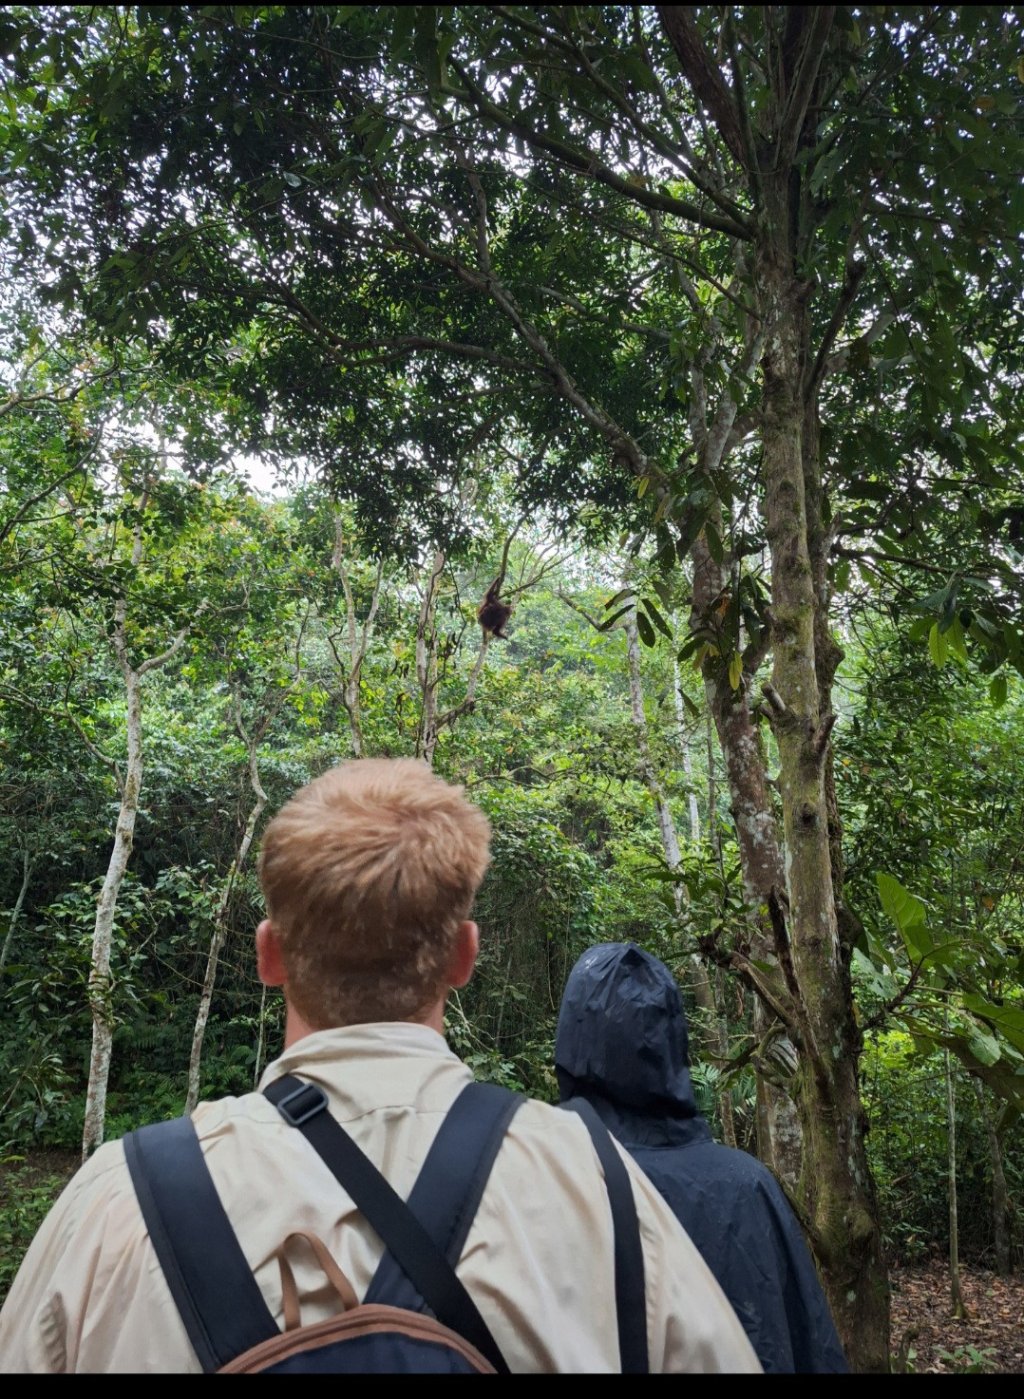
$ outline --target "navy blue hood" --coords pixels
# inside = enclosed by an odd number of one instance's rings
[[[689,1071],[687,1022],[679,989],[665,964],[633,944],[612,943],[595,946],[580,957],[569,976],[562,1001],[556,1034],[555,1063],[562,1102],[574,1096],[587,1096],[622,1142],[650,1142],[653,1133],[666,1142],[706,1136],[707,1128],[697,1111]]]
[[[741,1151],[716,1144],[696,1107],[689,1074],[687,1024],[679,989],[665,964],[633,944],[603,944],[588,950],[577,962],[566,984],[556,1035],[555,1061],[562,1102],[577,1096],[587,1099],[668,1203],[713,1272],[748,1335],[766,1373],[843,1373],[846,1365],[825,1298],[797,1222],[776,1180],[760,1162]]]

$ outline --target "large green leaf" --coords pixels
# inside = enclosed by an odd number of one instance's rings
[[[883,909],[895,926],[912,958],[919,959],[933,949],[933,942],[926,926],[926,912],[924,903],[905,889],[896,878],[880,871],[875,877]]]
[[[940,668],[945,664],[949,656],[950,650],[949,643],[945,634],[940,630],[939,623],[933,623],[929,633],[929,653],[934,664]]]
[[[925,920],[925,911],[923,902],[907,892],[896,878],[883,872],[878,872],[875,877],[883,909],[899,929]]]
[[[1014,1005],[998,1004],[977,993],[964,994],[963,1000],[965,1007],[975,1015],[983,1018],[997,1028],[1000,1034],[1024,1055],[1024,1008]]]
[[[988,1031],[979,1027],[968,1035],[967,1044],[970,1053],[983,1065],[990,1066],[998,1061],[1002,1055],[998,1039]]]

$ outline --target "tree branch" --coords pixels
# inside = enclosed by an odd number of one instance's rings
[[[592,151],[580,151],[553,137],[539,133],[512,117],[492,102],[458,63],[450,58],[449,63],[466,87],[466,93],[450,87],[449,94],[464,101],[468,98],[479,114],[534,148],[554,157],[567,167],[595,179],[629,199],[645,207],[662,211],[743,240],[748,240],[753,236],[749,224],[724,215],[708,212],[689,202],[647,188],[617,174]]]
[[[813,737],[811,744],[811,749],[814,759],[819,762],[823,759],[832,731],[838,716],[833,712],[829,712],[822,719]]]
[[[847,261],[844,281],[828,324],[825,330],[809,377],[804,390],[805,401],[809,403],[813,401],[829,369],[829,359],[831,348],[843,324],[855,298],[867,265],[863,260],[851,259]]]
[[[904,1003],[914,989],[924,968],[928,956],[923,956],[912,969],[910,976],[903,988],[874,1014],[864,1022],[862,1029],[865,1033],[881,1025],[891,1013]]]
[[[58,391],[42,391],[32,394],[13,394],[0,404],[0,418],[20,407],[29,406],[43,402],[51,402],[61,407],[71,402],[88,387],[119,372],[120,366],[112,366],[95,374],[86,376],[77,386],[73,386],[62,394]]]
[[[63,484],[81,471],[89,457],[94,454],[97,444],[92,444],[70,469],[26,500],[9,520],[6,520],[0,528],[0,545],[25,517],[32,506],[58,490]]]
[[[583,66],[589,78],[631,122],[640,135],[650,142],[663,156],[674,164],[686,178],[728,215],[744,223],[747,218],[746,212],[712,183],[701,176],[690,159],[683,159],[658,130],[643,119],[628,99],[598,72],[581,46],[572,43],[570,50]]]
[[[89,736],[78,719],[66,705],[63,709],[57,709],[41,704],[15,687],[5,683],[0,688],[0,696],[41,715],[67,721],[73,726],[89,752],[99,761],[111,770],[119,791],[123,788],[123,781],[117,761],[97,746]]]
[[[741,167],[747,168],[747,151],[734,96],[729,90],[698,33],[693,6],[659,5],[657,9],[664,31],[677,55],[680,65],[698,100],[708,111],[728,148]]]
[[[804,23],[800,54],[779,131],[777,161],[780,169],[791,165],[799,146],[807,113],[825,54],[828,39],[834,20],[836,6],[806,6],[809,17]]]
[[[778,691],[771,684],[767,683],[762,686],[762,692],[769,703],[774,714],[780,718],[788,715],[789,711],[784,701]]]
[[[170,660],[178,651],[192,630],[197,620],[208,608],[208,601],[204,598],[196,609],[190,622],[180,629],[168,647],[162,652],[142,662],[136,669],[136,673],[140,678],[151,671],[160,668]]]
[[[568,607],[586,620],[591,627],[598,631],[601,631],[601,622],[593,617],[579,604],[573,599],[559,590],[557,594],[558,598]]]
[[[788,1030],[798,1031],[797,1017],[792,1006],[787,1006],[765,976],[740,950],[726,951],[718,947],[718,932],[697,938],[698,948],[702,956],[710,962],[736,972],[762,1000],[766,1006]]]
[[[723,28],[729,52],[734,89],[734,98],[747,160],[747,168],[755,203],[761,203],[761,175],[757,149],[746,94],[739,51],[737,46],[732,8],[727,10]]]

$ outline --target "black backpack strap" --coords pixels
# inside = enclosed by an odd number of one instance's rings
[[[522,1096],[494,1084],[473,1082],[466,1086],[444,1118],[406,1203],[454,1269],[458,1263],[494,1162],[511,1119],[524,1100]],[[406,1307],[411,1310],[420,1310],[421,1300],[390,1249],[384,1255],[364,1300]]]
[[[475,1346],[501,1374],[510,1372],[482,1316],[452,1267],[423,1226],[365,1154],[327,1110],[327,1100],[323,1090],[289,1075],[270,1084],[263,1092],[290,1125],[296,1126],[311,1144],[391,1252],[438,1320]]]
[[[628,1171],[604,1124],[591,1104],[580,1096],[565,1101],[562,1106],[577,1112],[588,1129],[604,1173],[611,1209],[614,1231],[615,1287],[621,1373],[644,1374],[649,1373],[644,1261],[636,1207]]]
[[[191,1118],[185,1117],[140,1128],[123,1138],[126,1161],[151,1242],[191,1342],[206,1372],[214,1372],[238,1355],[279,1332],[228,1219],[209,1172]]]

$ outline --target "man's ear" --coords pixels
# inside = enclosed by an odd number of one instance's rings
[[[449,986],[455,989],[460,989],[468,983],[472,976],[479,951],[479,929],[475,922],[467,920],[460,924],[457,933],[455,946],[449,969],[448,980]]]
[[[288,979],[281,953],[279,940],[269,920],[263,920],[256,930],[256,946],[258,973],[261,982],[267,987],[279,987],[285,985]]]

